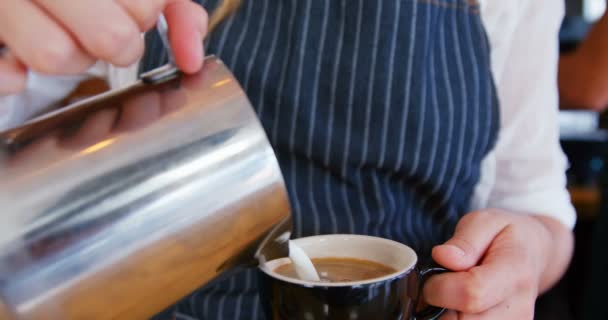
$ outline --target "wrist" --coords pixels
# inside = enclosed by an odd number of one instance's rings
[[[574,241],[571,230],[555,219],[547,216],[539,215],[534,215],[530,217],[536,221],[538,227],[535,240],[539,243],[539,250],[538,254],[539,262],[539,292],[541,293],[549,289],[559,281],[566,271],[572,257]]]

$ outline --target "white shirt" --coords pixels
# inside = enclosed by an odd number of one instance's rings
[[[572,229],[577,218],[566,187],[566,175],[567,161],[559,144],[557,75],[558,57],[558,31],[564,12],[563,1],[545,0],[480,0],[482,21],[487,31],[491,46],[492,69],[500,100],[501,126],[496,147],[483,159],[481,178],[475,190],[471,205],[472,210],[487,208],[496,208],[523,214],[538,214],[554,217]],[[22,94],[0,98],[0,129],[12,127],[26,120],[42,108],[64,97],[85,76],[61,77],[31,74],[28,80],[27,89]],[[137,70],[136,65],[126,68],[118,68],[99,63],[90,72],[106,76],[112,88],[121,87],[135,80]]]

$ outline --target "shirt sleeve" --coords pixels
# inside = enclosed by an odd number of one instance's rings
[[[562,1],[542,0],[533,1],[498,1],[511,5],[516,18],[509,36],[501,37],[494,29],[488,31],[492,48],[498,50],[492,53],[494,74],[498,91],[501,111],[501,129],[497,143],[490,157],[495,159],[495,164],[483,166],[493,168],[493,183],[488,185],[487,206],[517,212],[552,216],[571,228],[575,225],[576,215],[566,185],[566,177],[565,172],[568,164],[559,142],[557,72],[559,53],[558,31],[564,12],[564,5]],[[495,19],[494,26],[501,25]]]
[[[80,82],[89,77],[94,76],[105,77],[107,66],[100,62],[95,65],[83,75],[71,76],[52,76],[29,72],[27,79],[26,88],[19,94],[7,96],[0,96],[0,131],[8,129],[19,125],[46,108],[67,96],[71,91],[75,89]]]

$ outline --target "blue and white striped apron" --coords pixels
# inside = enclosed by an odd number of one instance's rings
[[[431,247],[447,239],[461,216],[465,214],[480,174],[480,164],[495,142],[499,124],[496,93],[490,71],[489,46],[481,21],[477,2],[473,0],[244,0],[239,12],[227,21],[208,39],[207,52],[219,56],[236,75],[253,103],[275,149],[287,183],[294,211],[295,237],[319,234],[340,233],[369,234],[393,239],[410,245],[424,257],[429,257]],[[261,319],[254,272],[246,272],[213,286],[201,289],[177,305],[178,319]],[[146,69],[162,63],[161,45],[157,41],[142,65]],[[217,4],[217,0],[207,0],[202,3],[211,12]]]

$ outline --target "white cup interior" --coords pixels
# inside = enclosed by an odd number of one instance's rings
[[[417,263],[417,258],[416,254],[412,249],[405,245],[391,240],[375,237],[360,235],[322,235],[302,238],[293,240],[311,259],[332,257],[339,258],[352,258],[368,260],[379,263],[397,270],[397,272],[378,278],[361,281],[343,282],[326,282],[320,283],[301,280],[284,276],[273,271],[280,266],[291,262],[290,258],[283,258],[270,261],[261,266],[260,269],[267,274],[275,278],[288,282],[309,286],[348,286],[368,284],[377,282],[392,278],[401,274],[409,272]]]

